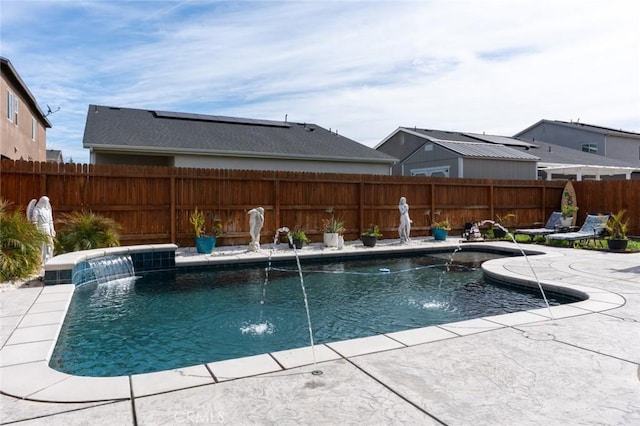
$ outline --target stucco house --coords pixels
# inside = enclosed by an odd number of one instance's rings
[[[37,103],[35,98],[10,61],[6,58],[0,56],[0,95],[3,99],[0,103],[0,141],[0,157],[9,159],[35,161],[46,161],[46,129],[51,128],[51,124]]]
[[[636,133],[577,122],[569,122],[543,119],[514,135],[518,139],[530,141],[534,144],[538,141],[542,141],[581,151],[599,155],[607,158],[620,160],[629,163],[633,163],[640,166],[640,134]]]
[[[538,157],[518,148],[530,148],[531,144],[515,140],[511,141],[514,146],[506,146],[502,143],[506,138],[498,136],[486,136],[494,142],[479,139],[476,134],[404,127],[399,127],[377,145],[376,149],[400,160],[393,168],[393,175],[412,176],[435,176],[457,178],[526,179],[528,180],[537,179],[537,165]]]
[[[293,171],[389,175],[397,159],[314,124],[217,116],[200,114],[90,105],[88,111],[83,141],[83,147],[90,149],[90,163],[95,164],[125,164],[204,168]]]

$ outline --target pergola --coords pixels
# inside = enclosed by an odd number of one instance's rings
[[[546,174],[547,180],[552,180],[554,175],[575,175],[577,181],[583,180],[583,177],[593,177],[597,180],[600,180],[601,176],[605,176],[624,175],[627,180],[631,179],[631,174],[634,172],[640,172],[640,168],[609,166],[583,165],[575,164],[545,163],[539,162],[538,165],[538,171],[544,171]]]

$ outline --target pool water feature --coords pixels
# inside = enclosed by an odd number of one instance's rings
[[[299,271],[291,262],[274,264],[269,275],[269,286],[263,305],[264,267],[219,269],[209,271],[148,273],[138,278],[84,285],[76,289],[50,363],[53,368],[70,374],[92,376],[117,376],[158,371],[305,346],[309,345],[306,315],[300,293]],[[362,261],[358,260],[306,264],[303,271],[316,344],[348,339],[543,307],[544,303],[537,292],[492,285],[485,280],[479,267],[482,261],[497,256],[485,253],[459,253],[451,266],[436,256],[425,255]],[[571,302],[576,299],[548,298],[551,304]],[[250,324],[261,324],[260,317],[267,328],[252,331]]]
[[[104,283],[115,280],[135,277],[135,272],[131,255],[119,255],[110,255],[86,260],[75,267],[73,273],[73,282],[81,283],[81,285],[94,283]]]

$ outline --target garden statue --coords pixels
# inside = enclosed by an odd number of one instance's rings
[[[49,198],[46,196],[41,196],[32,211],[30,220],[36,223],[37,228],[48,236],[48,242],[42,244],[42,265],[44,266],[46,262],[52,258],[54,249],[53,239],[56,235],[53,222],[52,209]]]
[[[28,204],[26,210],[26,216],[28,221],[34,223],[36,223],[34,216],[34,212],[37,201],[36,199],[32,199]]]
[[[410,235],[411,225],[412,221],[409,216],[409,205],[408,205],[405,197],[401,197],[398,207],[400,212],[400,225],[398,229],[401,244],[402,243],[406,243],[410,241]]]
[[[250,210],[248,213],[250,216],[250,229],[251,241],[249,247],[249,251],[258,251],[260,248],[260,233],[264,223],[264,207],[258,207]]]

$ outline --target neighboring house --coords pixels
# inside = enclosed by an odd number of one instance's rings
[[[531,142],[511,137],[473,133],[412,128],[399,128],[379,144],[376,148],[401,160],[393,169],[393,175],[410,175],[518,179],[536,179],[535,175],[530,175],[532,158],[536,159],[537,178],[542,179],[623,179],[640,178],[640,167],[632,163],[616,160],[538,140]],[[428,145],[435,143],[442,148],[449,148],[449,153],[443,154],[440,149],[435,149]],[[486,146],[466,145],[462,144],[483,144]]]
[[[1,98],[0,116],[0,157],[17,160],[21,159],[31,161],[46,161],[46,129],[51,128],[51,124],[38,105],[34,97],[9,60],[0,56],[0,94]]]
[[[496,142],[487,142],[479,139],[472,134],[424,129],[400,127],[377,145],[376,149],[401,160],[393,168],[393,175],[414,176],[436,176],[458,178],[528,179],[537,179],[537,157],[518,148],[531,146],[525,142],[512,141],[516,147],[509,147],[497,142],[506,138],[497,136],[492,137]]]
[[[538,165],[538,174],[541,179],[570,179],[578,181],[588,179],[640,179],[640,166],[628,162],[612,159],[546,142],[537,139],[534,146],[528,152],[540,158]]]
[[[612,159],[620,160],[640,166],[640,134],[632,132],[575,122],[554,121],[543,119],[513,136],[519,139],[530,141],[535,144],[539,140],[577,150],[600,155]]]
[[[238,118],[186,113],[89,105],[83,141],[83,147],[90,149],[90,163],[95,164],[127,164],[206,168],[370,174],[389,175],[397,159],[314,124]]]
[[[63,159],[62,152],[59,150],[46,150],[46,161],[49,162],[59,163],[63,163]]]

